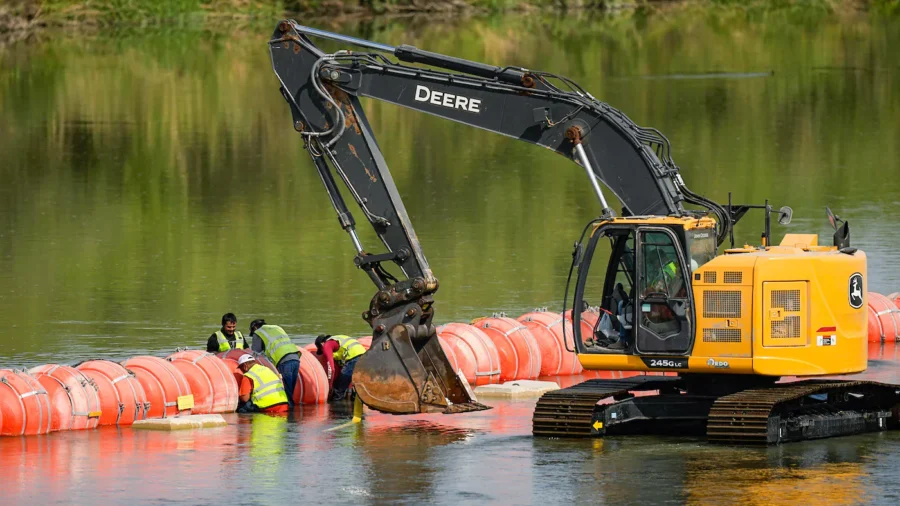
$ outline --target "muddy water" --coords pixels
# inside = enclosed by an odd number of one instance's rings
[[[294,131],[270,68],[265,44],[275,21],[202,31],[184,28],[73,36],[46,34],[0,50],[0,324],[0,366],[11,367],[169,352],[180,346],[201,347],[226,310],[238,313],[240,330],[260,315],[285,327],[301,345],[321,332],[363,335],[367,329],[359,317],[374,290],[349,261],[352,253]],[[900,47],[900,22],[873,14],[829,14],[813,10],[700,9],[688,7],[651,15],[627,11],[599,17],[510,17],[459,21],[379,20],[333,26],[347,33],[501,65],[513,64],[566,74],[637,121],[667,134],[688,186],[712,199],[794,206],[796,220],[784,232],[815,232],[828,242],[825,204],[851,222],[852,242],[869,254],[869,289],[884,293],[900,290],[900,234],[900,72],[894,48]],[[898,434],[864,436],[764,450],[722,450],[695,440],[645,438],[566,442],[530,438],[530,403],[500,404],[488,413],[444,417],[394,418],[372,414],[363,428],[323,432],[347,420],[349,413],[307,408],[290,419],[233,416],[228,428],[187,434],[132,433],[129,429],[0,440],[5,500],[13,502],[176,502],[190,504],[308,501],[389,503],[742,502],[897,503]],[[367,111],[434,271],[441,280],[436,320],[461,322],[502,310],[514,316],[541,305],[559,309],[572,242],[599,208],[581,171],[553,153],[386,105],[369,102]],[[763,227],[761,216],[748,215],[737,230],[737,242],[756,242]],[[893,349],[869,373],[899,381]],[[364,245],[376,244],[374,236],[363,233]]]

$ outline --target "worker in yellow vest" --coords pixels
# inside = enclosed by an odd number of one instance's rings
[[[339,401],[345,398],[352,382],[352,375],[357,361],[366,351],[365,347],[355,339],[345,335],[319,335],[315,341],[317,357],[325,369],[330,388],[329,401]]]
[[[293,343],[288,335],[280,326],[267,324],[264,319],[257,319],[250,324],[250,333],[252,337],[251,349],[259,354],[264,352],[267,357],[276,367],[282,377],[284,389],[288,397],[289,409],[294,407],[293,395],[299,376],[299,351],[297,346]]]
[[[270,414],[275,413],[284,413],[289,411],[288,397],[285,392],[281,380],[276,373],[267,367],[259,364],[251,354],[245,354],[239,358],[238,365],[243,374],[240,390],[240,401],[238,412],[243,413],[261,412]]]
[[[213,353],[226,352],[232,349],[245,349],[249,347],[241,332],[236,330],[237,322],[236,316],[232,313],[226,313],[222,318],[222,328],[218,331],[214,332],[208,339],[207,346],[207,352]]]

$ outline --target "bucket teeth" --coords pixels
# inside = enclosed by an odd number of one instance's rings
[[[442,412],[445,414],[455,414],[467,412],[481,411],[486,410],[493,409],[489,406],[485,405],[478,402],[473,401],[473,402],[454,404],[450,405],[447,409]]]

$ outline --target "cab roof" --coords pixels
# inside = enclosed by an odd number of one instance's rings
[[[696,217],[698,216],[631,216],[627,217],[616,217],[598,222],[595,226],[595,230],[600,227],[606,225],[630,225],[634,226],[643,225],[674,226],[678,226],[682,227],[686,230],[699,229],[714,229],[716,225],[716,221],[712,218],[708,216]]]

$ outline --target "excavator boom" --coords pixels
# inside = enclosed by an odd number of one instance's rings
[[[599,200],[603,216],[614,216],[600,186],[601,182],[619,199],[626,214],[685,216],[684,202],[708,208],[719,217],[721,243],[731,222],[723,208],[687,190],[671,157],[669,141],[656,130],[639,127],[621,112],[601,102],[566,77],[514,67],[497,67],[420,50],[411,46],[396,47],[309,28],[287,19],[278,25],[269,43],[273,68],[292,113],[294,128],[301,136],[336,211],[341,227],[349,233],[356,252],[355,264],[366,272],[378,289],[363,317],[373,328],[373,345],[355,367],[353,381],[360,399],[371,408],[395,414],[430,412],[454,413],[487,408],[476,402],[466,382],[451,366],[439,344],[433,322],[433,295],[438,287],[358,97],[378,99],[548,148],[578,164],[586,173]],[[356,223],[336,185],[336,172],[388,251],[374,254],[364,249],[356,232]],[[324,53],[311,42],[310,36],[327,38],[373,51]],[[405,279],[399,279],[382,266],[386,262],[396,264]],[[408,63],[423,64],[429,67],[404,65],[386,55]]]

